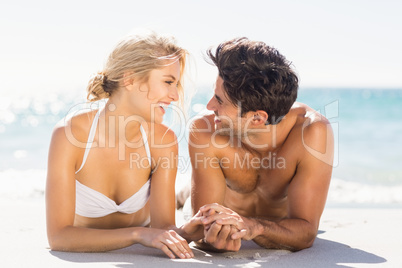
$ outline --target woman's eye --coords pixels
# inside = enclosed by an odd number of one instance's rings
[[[167,84],[171,85],[175,82],[172,81],[166,81]]]

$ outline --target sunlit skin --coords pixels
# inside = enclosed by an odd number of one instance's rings
[[[121,248],[136,243],[158,248],[170,257],[190,258],[194,256],[185,239],[191,241],[192,223],[201,224],[195,218],[182,228],[175,228],[175,180],[177,168],[172,159],[173,164],[163,168],[155,166],[159,158],[173,158],[178,152],[175,134],[165,126],[161,124],[167,105],[178,100],[177,84],[180,78],[180,65],[178,61],[160,69],[152,70],[147,82],[126,78],[120,88],[110,96],[105,108],[100,115],[98,127],[93,144],[83,169],[79,173],[75,174],[81,165],[90,128],[97,110],[75,116],[54,129],[50,147],[46,190],[47,228],[49,243],[53,250],[70,251],[105,251]],[[118,212],[99,218],[88,218],[75,214],[75,180],[101,193],[120,204],[139,190],[149,178],[152,169],[151,197],[145,207],[132,214],[125,214]],[[150,146],[152,161],[151,165],[139,166],[130,164],[130,157],[133,153],[143,158],[147,157],[140,131],[140,124],[145,128]],[[141,227],[150,216],[152,228]]]
[[[323,116],[304,104],[296,103],[278,125],[265,125],[269,115],[264,111],[251,111],[240,117],[238,108],[230,102],[224,91],[222,78],[217,77],[214,94],[206,107],[215,113],[197,120],[192,128],[189,147],[192,164],[192,203],[193,213],[200,211],[204,216],[203,223],[207,226],[204,230],[206,244],[198,245],[213,250],[224,250],[237,251],[241,245],[241,239],[252,240],[263,247],[293,250],[300,250],[311,246],[316,236],[320,218],[324,208],[332,172],[333,150],[333,135],[329,122]]]
[[[106,195],[119,204],[137,192],[147,180],[151,171],[155,166],[138,169],[137,165],[129,165],[130,154],[139,154],[141,158],[147,158],[138,124],[142,123],[144,128],[150,130],[150,122],[161,123],[165,112],[158,102],[168,105],[173,101],[178,101],[177,82],[172,77],[180,77],[179,63],[162,69],[153,70],[150,74],[149,80],[145,83],[129,81],[125,91],[119,91],[109,99],[106,107],[117,107],[114,109],[108,108],[100,118],[101,124],[98,134],[93,141],[104,145],[92,149],[83,169],[74,177],[85,185]],[[149,201],[147,206],[135,213],[129,215],[120,213],[116,213],[100,218],[88,218],[76,215],[75,221],[79,226],[92,227],[115,228],[141,225],[146,221],[150,212]],[[134,148],[125,147],[125,161],[119,160],[119,140],[121,132],[125,138]],[[133,115],[137,116],[120,127],[118,117],[128,118]],[[79,123],[79,118],[73,118],[72,127]],[[151,150],[151,156],[159,152],[154,146]],[[80,166],[83,158],[79,158],[77,170]],[[155,131],[155,136],[166,132]],[[151,119],[151,112],[153,108],[155,117]],[[99,167],[110,167],[110,171],[106,169],[99,169]],[[153,125],[162,129],[162,125]],[[87,122],[92,123],[93,117]],[[84,141],[88,135],[84,135]],[[117,189],[112,193],[113,188]],[[110,131],[113,126],[114,130]]]

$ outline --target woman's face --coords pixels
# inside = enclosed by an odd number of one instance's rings
[[[166,107],[173,101],[178,101],[179,97],[177,88],[180,78],[180,65],[179,60],[169,65],[160,69],[155,69],[150,72],[148,81],[140,84],[138,89],[141,95],[142,96],[134,101],[137,109],[139,108],[139,113],[145,120],[149,122],[162,123]]]

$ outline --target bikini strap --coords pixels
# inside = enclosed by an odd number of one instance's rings
[[[147,135],[143,127],[141,126],[143,125],[140,125],[140,129],[143,140],[143,141],[145,148],[146,152],[149,162],[150,166],[152,164],[151,159],[150,149],[148,141]]]
[[[97,125],[99,118],[101,110],[102,109],[99,109],[95,116],[93,121],[92,124],[88,138],[86,145],[86,148],[81,166],[75,173],[76,174],[82,169],[86,161],[90,150],[92,146],[93,141],[96,133]]]

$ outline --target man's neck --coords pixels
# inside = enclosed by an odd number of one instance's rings
[[[249,150],[255,151],[260,154],[265,154],[276,150],[282,146],[296,122],[297,117],[293,116],[294,117],[286,117],[279,123],[275,125],[268,125],[263,128],[253,129],[248,131],[247,135],[241,138],[241,142],[242,146]]]

